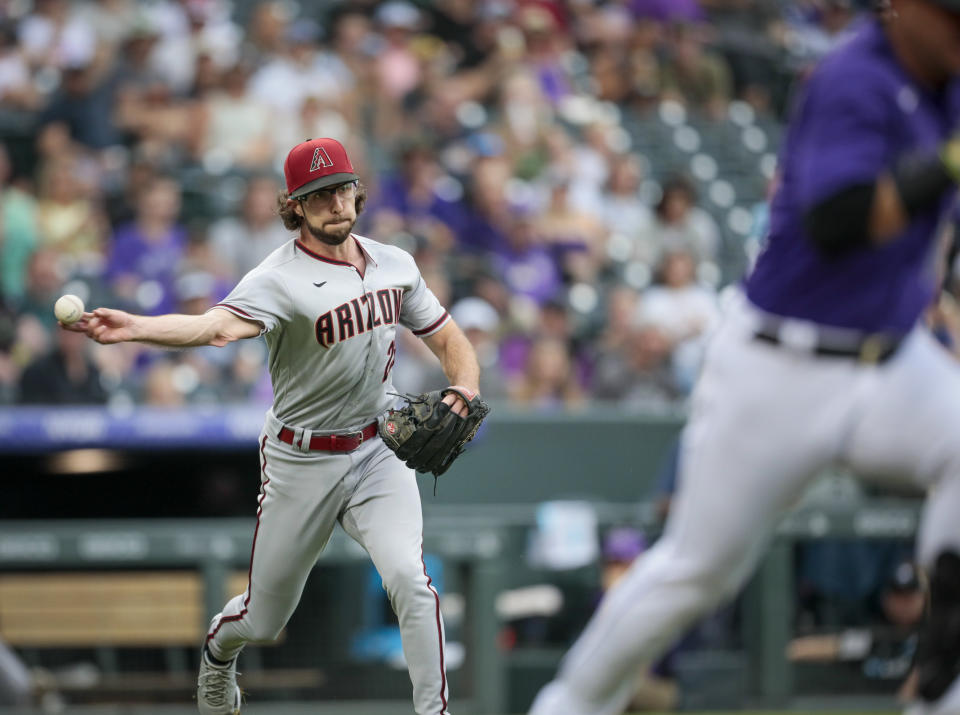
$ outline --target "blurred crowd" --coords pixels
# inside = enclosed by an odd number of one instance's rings
[[[541,409],[605,400],[636,409],[669,408],[686,399],[698,368],[705,335],[717,319],[720,290],[740,276],[764,220],[760,201],[731,229],[689,174],[666,169],[638,147],[635,119],[681,112],[718,126],[743,113],[780,123],[790,82],[840,39],[861,8],[852,0],[472,0],[311,2],[216,0],[7,0],[0,13],[0,404],[182,405],[271,399],[262,340],[171,353],[129,344],[105,348],[56,326],[51,307],[61,293],[77,293],[89,307],[104,305],[146,314],[202,312],[222,298],[243,274],[290,237],[275,214],[282,162],[289,148],[308,137],[333,136],[345,144],[371,196],[356,232],[413,252],[427,282],[475,344],[484,369],[481,389],[488,398]],[[400,390],[434,389],[444,381],[438,363],[408,332],[402,338],[394,380]]]

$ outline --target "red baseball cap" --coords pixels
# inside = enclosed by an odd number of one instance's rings
[[[284,164],[284,171],[289,198],[299,198],[315,190],[348,182],[358,180],[345,149],[341,143],[331,138],[309,139],[297,145],[289,152]]]

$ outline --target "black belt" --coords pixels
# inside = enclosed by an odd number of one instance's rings
[[[903,337],[880,334],[870,334],[859,340],[846,345],[841,345],[835,342],[818,339],[806,352],[821,356],[854,359],[865,364],[881,364],[888,360],[896,353],[903,341]],[[762,328],[755,331],[753,335],[754,339],[777,345],[787,345],[776,330],[768,328]]]

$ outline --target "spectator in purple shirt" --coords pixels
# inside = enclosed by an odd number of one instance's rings
[[[635,18],[650,19],[665,23],[680,22],[695,22],[704,20],[704,15],[697,0],[630,0],[628,5]]]
[[[147,314],[154,315],[172,312],[176,306],[175,279],[187,245],[187,230],[177,222],[181,204],[180,190],[175,181],[167,177],[156,177],[147,184],[138,198],[135,220],[117,228],[113,236],[106,269],[106,278],[117,295],[129,305]]]
[[[467,200],[468,214],[457,237],[460,250],[469,253],[481,253],[504,249],[508,244],[507,233],[509,229],[510,218],[515,211],[508,201],[506,187],[512,176],[511,167],[505,156],[496,155],[479,157],[474,163],[468,182]]]
[[[527,297],[540,305],[557,296],[562,286],[562,276],[555,255],[537,233],[535,223],[532,216],[517,215],[506,233],[508,244],[498,248],[493,254],[493,264],[513,294]]]
[[[424,140],[407,145],[400,153],[397,171],[382,179],[375,199],[369,209],[372,235],[388,235],[403,231],[423,236],[432,247],[445,251],[449,250],[466,220],[467,211],[462,198],[463,190],[459,182],[449,175],[438,162],[431,146]]]

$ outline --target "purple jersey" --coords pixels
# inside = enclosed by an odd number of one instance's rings
[[[932,300],[937,287],[935,258],[938,227],[948,216],[955,192],[916,216],[902,234],[885,246],[856,248],[838,258],[823,257],[804,230],[804,214],[816,204],[850,186],[873,182],[881,171],[894,165],[898,158],[913,153],[932,154],[956,128],[960,108],[960,81],[955,80],[938,93],[923,88],[908,76],[894,54],[880,23],[870,19],[844,44],[826,58],[806,82],[792,115],[780,157],[781,183],[772,202],[768,242],[745,286],[751,302],[770,313],[869,332],[907,333]]]

